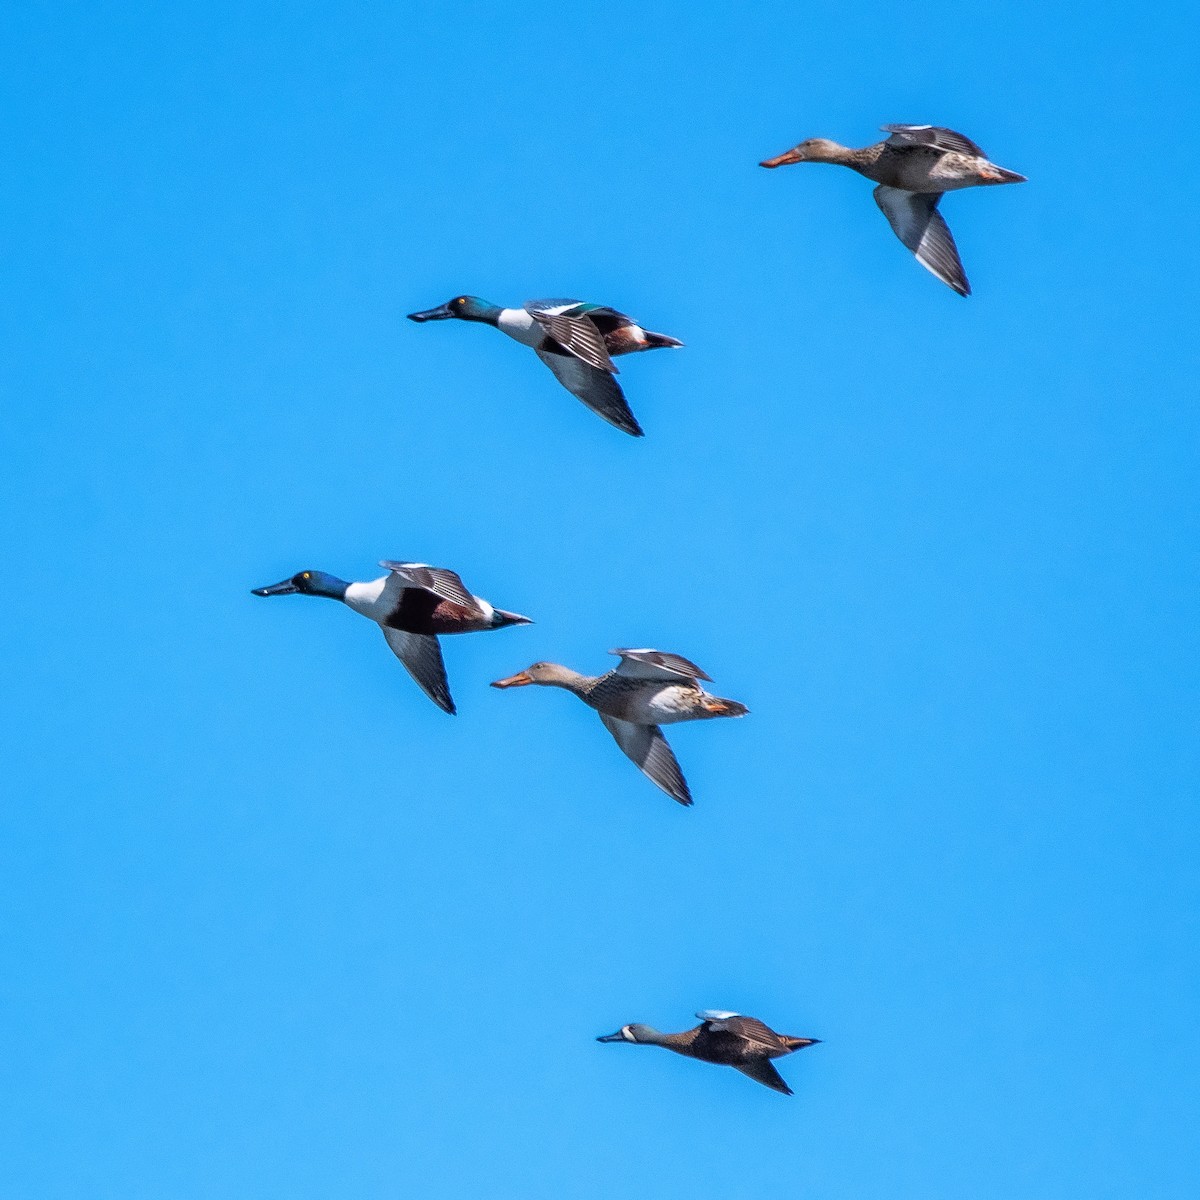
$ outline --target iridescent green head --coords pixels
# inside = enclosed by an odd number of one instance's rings
[[[496,324],[502,308],[475,296],[459,295],[439,307],[409,314],[409,319],[419,323],[438,320],[457,319]]]

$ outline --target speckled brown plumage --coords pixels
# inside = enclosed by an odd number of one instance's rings
[[[708,677],[684,657],[652,650],[616,650],[622,661],[620,667],[601,676],[587,676],[556,663],[540,662],[519,673],[492,683],[497,689],[535,685],[557,687],[572,692],[600,714],[601,720],[623,751],[656,785],[681,804],[692,804],[689,787],[659,726],[686,721],[743,715],[749,710],[742,703],[713,696],[704,691],[697,680]]]
[[[1023,182],[1025,177],[992,163],[976,143],[951,129],[927,125],[887,125],[882,128],[891,135],[884,141],[862,148],[850,148],[825,138],[809,138],[782,154],[763,161],[760,165],[771,168],[802,162],[820,162],[845,166],[878,183],[873,196],[898,238],[928,270],[961,295],[968,296],[971,290],[950,230],[937,208],[944,192],[966,188]]]

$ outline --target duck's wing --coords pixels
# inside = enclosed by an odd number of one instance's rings
[[[793,1095],[792,1090],[783,1079],[770,1060],[764,1057],[747,1059],[744,1063],[734,1064],[736,1069],[750,1078],[757,1081],[774,1090],[786,1095]]]
[[[624,324],[639,324],[633,318],[610,306],[581,301],[575,299],[558,298],[527,301],[523,307],[532,314],[536,312],[552,315],[586,316],[594,321],[614,320]]]
[[[912,145],[931,146],[944,152],[965,154],[986,158],[986,154],[981,147],[965,136],[951,129],[929,125],[890,124],[881,126],[881,130],[890,134],[888,143],[899,146]]]
[[[407,586],[422,589],[450,602],[472,610],[479,609],[475,598],[465,587],[460,577],[452,570],[434,567],[424,564],[382,560],[379,565],[399,576]]]
[[[609,354],[600,328],[589,316],[590,312],[609,313],[613,311],[579,302],[561,301],[530,301],[523,306],[543,330],[568,352],[596,369],[616,374],[618,370]]]
[[[436,636],[410,633],[384,626],[382,630],[387,643],[417,684],[434,703],[444,711],[452,715],[456,713],[456,707],[450,693],[443,659],[439,643]]]
[[[608,652],[622,659],[616,670],[617,674],[633,678],[676,681],[685,680],[690,681],[703,680],[711,682],[711,677],[695,664],[680,655],[651,649],[638,649],[618,648]]]
[[[636,437],[644,436],[643,431],[627,403],[620,386],[608,371],[599,369],[568,353],[538,349],[534,352],[549,368],[564,387],[602,418],[624,432]]]
[[[971,290],[950,230],[937,209],[942,193],[916,193],[880,184],[872,194],[897,236],[915,255],[919,263],[962,296],[968,296]]]
[[[715,1031],[724,1031],[735,1036],[745,1043],[753,1050],[768,1053],[777,1054],[787,1049],[787,1045],[779,1035],[758,1019],[733,1013],[722,1014],[711,1012],[706,1015],[696,1014],[708,1022],[711,1029]]]
[[[659,726],[640,725],[600,713],[600,719],[612,735],[621,749],[652,782],[682,805],[689,806],[693,803],[688,786],[677,761]]]

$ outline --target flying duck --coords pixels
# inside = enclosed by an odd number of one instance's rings
[[[612,1034],[596,1038],[602,1043],[623,1042],[661,1046],[679,1054],[716,1064],[731,1066],[751,1078],[785,1095],[793,1094],[770,1060],[819,1043],[820,1039],[789,1036],[777,1033],[757,1019],[726,1011],[704,1010],[696,1014],[702,1023],[694,1028],[676,1033],[662,1033],[645,1024],[628,1024]]]
[[[428,697],[448,714],[457,712],[449,690],[438,635],[476,632],[532,623],[529,618],[497,608],[468,592],[456,572],[423,564],[384,560],[380,564],[389,574],[368,582],[347,582],[325,572],[305,570],[277,584],[253,589],[252,594],[263,597],[296,594],[313,595],[337,600],[379,624],[388,645]]]
[[[619,372],[612,357],[657,348],[683,346],[680,340],[647,330],[631,318],[610,307],[565,299],[529,301],[520,308],[504,308],[473,296],[460,295],[437,308],[409,314],[409,319],[419,323],[452,318],[492,325],[522,344],[531,347],[567,390],[609,423],[633,436],[644,436],[614,376]]]
[[[1026,182],[1026,177],[992,163],[978,144],[950,129],[927,125],[885,125],[880,128],[891,135],[884,141],[856,150],[823,138],[812,138],[759,165],[770,168],[801,162],[824,162],[847,166],[877,183],[873,196],[900,241],[915,254],[917,261],[964,298],[971,291],[950,230],[937,209],[944,192],[971,187]]]
[[[557,663],[539,662],[518,674],[493,682],[492,686],[500,689],[532,685],[559,687],[568,690],[598,712],[602,721],[621,749],[658,787],[684,806],[693,804],[689,789],[660,725],[692,720],[742,716],[749,711],[743,703],[709,695],[699,682],[712,680],[692,662],[678,655],[650,649],[617,649],[609,652],[622,659],[615,669],[599,677],[585,676]]]

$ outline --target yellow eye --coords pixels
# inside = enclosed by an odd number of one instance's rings
[[[302,575],[303,580],[309,580],[311,577],[311,573],[306,571]]]

